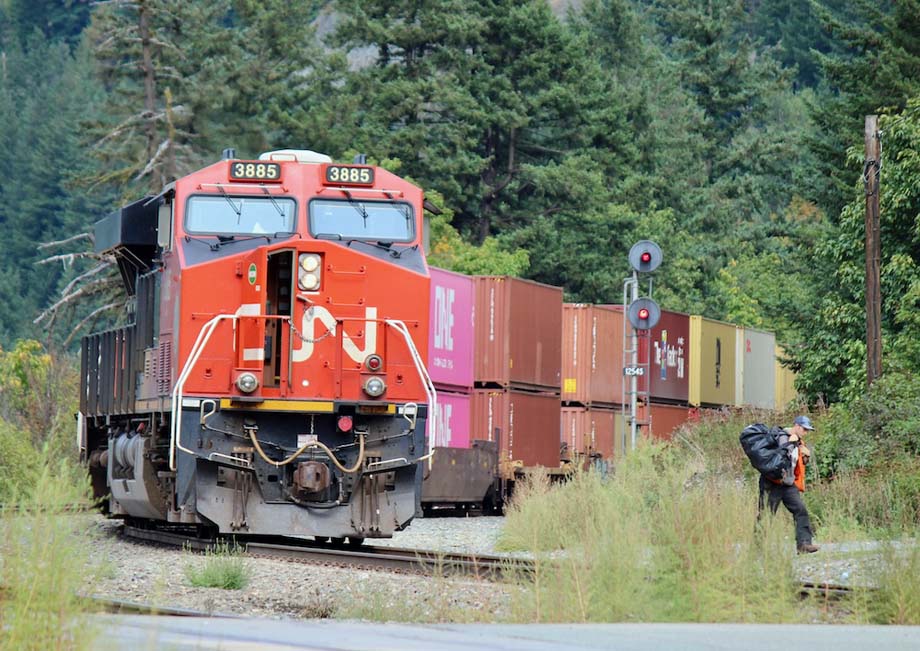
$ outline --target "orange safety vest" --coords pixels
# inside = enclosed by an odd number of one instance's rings
[[[800,492],[805,492],[805,462],[800,450],[798,455],[796,464],[794,470],[794,484]]]

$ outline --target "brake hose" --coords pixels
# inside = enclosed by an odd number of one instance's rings
[[[269,458],[263,450],[256,436],[256,427],[244,428],[248,429],[250,438],[253,443],[256,450],[260,456],[265,462],[277,467],[289,464],[293,461],[307,449],[313,447],[317,447],[324,451],[335,466],[342,472],[346,474],[351,474],[357,472],[363,464],[364,460],[365,444],[364,434],[359,434],[359,450],[358,457],[355,463],[351,468],[347,468],[341,464],[335,456],[331,449],[319,441],[309,441],[294,452],[286,459],[282,461],[275,461]]]

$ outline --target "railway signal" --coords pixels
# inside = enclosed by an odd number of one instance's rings
[[[656,243],[650,240],[639,240],[631,248],[627,257],[632,270],[631,277],[625,279],[623,297],[624,311],[631,327],[631,334],[627,335],[628,328],[624,328],[623,347],[623,359],[632,362],[624,368],[624,375],[630,380],[628,389],[624,381],[622,401],[624,417],[629,420],[631,435],[631,446],[635,448],[638,429],[639,425],[650,425],[650,423],[638,423],[637,406],[640,399],[647,402],[650,388],[649,358],[650,350],[650,332],[660,320],[661,311],[658,305],[652,298],[652,277],[648,275],[647,296],[639,297],[640,274],[652,274],[659,267],[663,259],[662,251]],[[639,340],[641,336],[646,339],[644,360],[639,359]],[[639,378],[648,378],[640,391]]]

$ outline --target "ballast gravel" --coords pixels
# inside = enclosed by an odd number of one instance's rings
[[[244,588],[237,590],[192,587],[186,575],[186,567],[201,568],[207,560],[203,555],[159,545],[130,540],[119,535],[120,523],[97,516],[93,524],[93,543],[90,561],[97,577],[89,591],[96,596],[163,607],[182,608],[211,613],[262,617],[386,619],[429,622],[495,621],[506,619],[511,587],[483,580],[458,577],[443,578],[260,558],[244,558],[249,580]],[[491,554],[504,518],[498,517],[420,519],[391,540],[373,542],[392,546],[453,552]]]

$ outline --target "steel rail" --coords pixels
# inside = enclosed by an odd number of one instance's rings
[[[243,536],[223,536],[215,538],[201,538],[185,533],[140,528],[125,524],[122,534],[129,538],[199,551],[210,549],[222,542],[239,545],[248,556],[282,559],[288,561],[352,566],[393,571],[434,575],[463,575],[492,580],[498,580],[516,573],[531,573],[534,568],[533,561],[492,555],[480,555],[375,546],[350,547],[339,545],[326,545],[309,540],[279,536],[262,537],[257,540]]]

